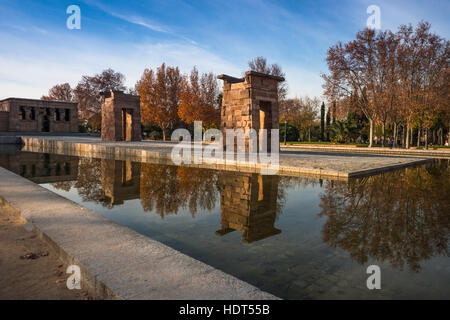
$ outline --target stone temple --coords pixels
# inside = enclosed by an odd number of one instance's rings
[[[102,123],[101,138],[105,141],[142,141],[141,130],[140,103],[140,97],[136,95],[126,94],[121,91],[112,91],[102,93]]]
[[[38,132],[61,133],[74,133],[78,132],[78,103],[74,102],[70,102],[53,100],[46,100],[19,98],[8,98],[0,101],[0,132]]]
[[[221,114],[221,129],[225,142],[225,129],[255,129],[258,135],[258,151],[263,151],[267,147],[267,152],[276,152],[280,150],[271,150],[270,139],[271,139],[270,130],[279,128],[278,83],[286,80],[282,77],[269,75],[253,71],[247,71],[244,78],[237,78],[226,75],[219,75],[217,78],[223,80],[223,94]],[[259,129],[267,129],[267,134],[266,147],[262,143],[262,131]],[[247,138],[245,146],[245,151],[249,151],[249,142]]]

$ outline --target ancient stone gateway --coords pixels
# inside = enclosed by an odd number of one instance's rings
[[[112,91],[102,93],[102,127],[101,134],[102,140],[109,141],[142,141],[141,130],[140,103],[140,97],[135,95],[126,94],[121,91]]]
[[[269,75],[252,71],[247,71],[244,78],[236,78],[226,75],[219,75],[218,78],[224,81],[223,86],[223,94],[221,116],[221,129],[225,140],[225,129],[255,129],[258,134],[258,150],[261,151],[266,147],[268,152],[275,152],[280,150],[271,150],[270,139],[271,139],[270,130],[279,128],[278,83],[285,80],[283,77]],[[267,129],[267,146],[262,145],[262,131],[259,129]],[[249,151],[249,143],[247,138],[245,145],[245,151]]]

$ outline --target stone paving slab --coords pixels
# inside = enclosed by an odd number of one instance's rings
[[[352,153],[319,152],[290,150],[280,151],[279,168],[278,174],[285,175],[321,177],[346,180],[348,178],[374,174],[407,166],[420,164],[430,161],[429,159],[406,156],[387,156]],[[147,141],[135,142],[106,142],[94,137],[72,137],[68,136],[60,137],[51,136],[45,137],[21,136],[24,143],[24,151],[57,153],[69,155],[106,158],[144,162],[171,164],[171,150],[177,144],[174,142]],[[258,163],[244,163],[230,162],[207,164],[206,159],[200,164],[190,164],[190,166],[222,170],[227,170],[249,172],[260,172],[268,166]]]
[[[450,149],[436,149],[429,148],[428,150],[422,149],[410,149],[392,148],[394,149],[377,147],[373,148],[363,147],[350,147],[328,146],[319,146],[297,145],[286,146],[282,145],[281,148],[282,150],[293,151],[310,151],[326,153],[331,153],[329,154],[338,153],[369,154],[389,156],[405,156],[410,157],[410,156],[426,158],[428,157],[433,158],[450,158]]]
[[[179,252],[159,242],[139,234],[106,218],[95,212],[62,197],[20,176],[0,167],[0,204],[11,206],[36,228],[41,237],[50,244],[64,262],[80,266],[82,274],[82,285],[92,295],[98,298],[127,299],[198,299],[207,300],[250,299],[254,300],[278,298],[234,277]]]

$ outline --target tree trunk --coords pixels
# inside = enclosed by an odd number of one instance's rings
[[[161,126],[163,138],[163,141],[166,141],[166,128],[162,127]]]
[[[403,123],[402,127],[403,127],[402,146],[404,149],[406,146],[407,130],[406,126]]]
[[[308,127],[308,141],[311,142],[311,129],[312,128]]]
[[[411,137],[410,136],[410,132],[409,123],[407,123],[406,133],[405,146],[406,149],[409,149],[410,145],[410,141]]]
[[[449,121],[448,126],[447,137],[450,138],[450,123]]]
[[[418,128],[417,131],[417,146],[419,149],[420,145],[421,131],[421,128]]]
[[[428,150],[428,128],[426,128],[425,131],[425,149]]]
[[[398,132],[398,127],[396,122],[394,122],[394,142],[393,147],[396,148],[397,148],[397,144]]]
[[[382,143],[382,147],[385,147],[386,133],[386,124],[384,120],[382,123],[382,136],[383,134]]]
[[[369,148],[372,148],[373,147],[374,131],[374,121],[370,119],[369,120],[370,127],[369,131],[370,129],[369,138]]]

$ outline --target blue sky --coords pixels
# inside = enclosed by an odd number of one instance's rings
[[[68,82],[74,87],[82,75],[98,73],[109,67],[126,75],[128,86],[133,87],[145,68],[155,68],[163,62],[180,67],[186,73],[195,65],[203,72],[224,73],[240,77],[246,69],[248,60],[257,56],[265,56],[271,62],[279,63],[286,72],[290,96],[315,95],[320,96],[322,92],[320,74],[327,71],[325,60],[327,48],[339,41],[348,41],[354,38],[357,31],[365,28],[368,15],[365,11],[369,5],[378,5],[381,10],[381,28],[395,30],[401,24],[410,23],[415,24],[421,20],[430,21],[434,31],[448,39],[450,31],[448,19],[450,15],[450,2],[441,0],[407,1],[345,0],[341,1],[301,0],[270,1],[266,0],[232,0],[224,1],[208,0],[176,1],[164,0],[142,1],[102,1],[98,0],[58,1],[0,0],[0,99],[12,96],[19,97],[38,98],[54,84]],[[81,9],[81,30],[66,29],[67,6],[77,4]]]

